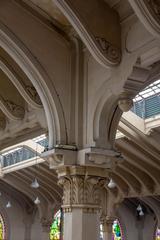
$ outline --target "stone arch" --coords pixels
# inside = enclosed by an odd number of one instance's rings
[[[94,138],[97,147],[103,147],[111,149],[115,148],[114,147],[114,140],[119,120],[122,113],[118,107],[117,104],[118,97],[117,96],[110,93],[110,95],[109,97],[103,96],[98,103],[96,109],[94,116],[94,122],[93,126]]]
[[[0,23],[0,46],[8,53],[24,72],[30,80],[38,93],[41,99],[45,112],[47,121],[49,136],[49,148],[51,149],[56,144],[61,143],[65,143],[67,136],[65,124],[64,114],[61,103],[55,88],[51,82],[49,77],[47,73],[40,64],[34,57],[27,47],[7,28],[4,24]],[[52,89],[52,94],[51,92]]]

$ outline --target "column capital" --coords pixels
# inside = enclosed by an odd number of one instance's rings
[[[64,166],[66,167],[62,167],[57,170],[59,179],[59,184],[63,186],[64,191],[63,200],[63,206],[64,211],[72,211],[72,208],[82,208],[84,212],[85,211],[90,212],[99,211],[100,209],[101,195],[101,191],[106,181],[107,172],[108,171],[102,168],[89,167],[79,166],[72,166],[68,167]]]

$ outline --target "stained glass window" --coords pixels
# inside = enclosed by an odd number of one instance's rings
[[[122,233],[119,221],[116,219],[113,224],[112,227],[112,234],[113,232],[112,240],[123,240],[122,235]]]
[[[160,228],[157,228],[156,235],[156,236],[155,240],[160,240]]]
[[[5,227],[3,219],[1,215],[0,216],[0,240],[4,240],[5,238]]]
[[[50,229],[50,240],[62,240],[62,211],[60,210],[54,215],[54,219]]]

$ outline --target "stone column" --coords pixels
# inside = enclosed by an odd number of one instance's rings
[[[99,240],[100,235],[99,231],[100,227],[100,215],[101,195],[101,191],[105,181],[106,171],[105,169],[94,167],[71,166],[69,167],[62,167],[58,169],[59,185],[60,183],[63,187],[64,192],[63,197],[63,206],[62,206],[64,213],[64,240]]]
[[[101,221],[103,234],[103,240],[112,240],[112,227],[114,220],[114,218],[106,218]]]

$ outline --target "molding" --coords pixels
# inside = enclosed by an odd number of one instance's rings
[[[150,33],[156,37],[160,38],[160,4],[158,0],[129,0],[130,3],[135,12],[141,21]]]
[[[115,66],[119,64],[121,60],[121,49],[117,47],[109,41],[107,41],[107,36],[105,37],[100,37],[106,35],[105,30],[101,32],[99,36],[96,35],[96,31],[91,25],[84,17],[83,12],[81,15],[79,10],[77,10],[79,6],[76,6],[76,4],[69,1],[55,0],[55,2],[59,8],[64,14],[68,19],[78,33],[82,39],[85,45],[86,45],[93,56],[99,63],[106,67],[108,67]],[[98,19],[101,13],[97,10],[98,11],[97,16],[93,16]],[[103,16],[106,20],[107,23],[107,13],[105,17],[104,13]],[[120,27],[118,24],[114,22],[117,25],[111,27]],[[93,5],[96,5],[96,2],[93,2]],[[110,11],[114,11],[111,8]],[[100,24],[103,24],[102,20]],[[84,4],[84,9],[85,7],[85,2]],[[120,41],[120,37],[119,35],[119,39]],[[102,25],[101,28],[102,30]]]

